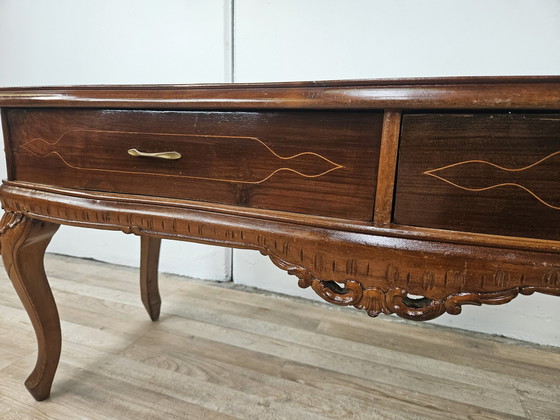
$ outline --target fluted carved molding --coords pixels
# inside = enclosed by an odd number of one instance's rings
[[[54,223],[119,230],[131,234],[177,239],[224,246],[255,249],[268,256],[275,265],[298,278],[300,287],[310,287],[327,302],[364,309],[371,316],[394,313],[401,317],[416,320],[429,320],[446,313],[455,315],[460,313],[462,305],[501,304],[509,302],[519,294],[544,293],[560,296],[560,259],[558,253],[534,251],[517,251],[515,260],[498,248],[450,244],[391,238],[366,234],[346,233],[336,230],[200,210],[182,210],[147,204],[131,204],[108,199],[96,200],[38,191],[4,185],[2,189],[3,205],[7,211],[5,229],[18,223],[24,217],[40,219]]]

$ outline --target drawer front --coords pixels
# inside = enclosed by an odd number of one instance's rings
[[[7,112],[12,158],[12,179],[72,188],[177,198],[360,220],[371,220],[373,208],[382,118],[379,112],[290,111],[280,112],[206,112],[12,109]],[[175,160],[130,155],[131,148],[145,153],[176,152]]]
[[[432,114],[404,115],[402,125],[394,215],[394,222],[399,224],[482,233],[556,240],[560,240],[560,114],[484,113],[480,114]]]

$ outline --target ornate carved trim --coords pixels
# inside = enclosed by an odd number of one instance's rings
[[[350,306],[365,310],[370,316],[375,317],[381,313],[388,314],[395,314],[406,319],[420,321],[431,320],[445,313],[456,315],[461,313],[462,305],[469,304],[478,306],[485,304],[495,305],[508,303],[521,293],[527,295],[538,292],[560,296],[560,288],[547,288],[519,287],[490,292],[462,292],[453,294],[441,299],[431,299],[426,297],[416,298],[410,297],[405,289],[397,287],[382,290],[378,288],[363,288],[359,282],[349,280],[344,287],[333,281],[322,281],[315,279],[310,283],[313,290],[326,301],[337,305]]]
[[[2,236],[8,231],[14,228],[21,223],[27,219],[21,212],[17,211],[6,211],[2,217],[0,224],[0,255],[2,251]]]
[[[408,320],[424,321],[436,318],[444,314],[457,315],[461,313],[464,304],[481,306],[483,304],[496,305],[508,303],[520,294],[529,295],[535,292],[560,296],[560,271],[556,270],[545,275],[550,287],[515,287],[496,291],[460,292],[449,295],[441,299],[433,299],[426,297],[412,298],[407,290],[400,287],[391,287],[385,290],[375,287],[363,287],[359,281],[351,280],[347,281],[342,285],[334,281],[324,281],[316,279],[310,271],[300,265],[289,263],[268,249],[262,248],[260,253],[269,257],[276,266],[299,278],[298,285],[302,288],[311,287],[321,298],[330,303],[343,306],[352,306],[364,310],[372,317],[376,317],[381,313],[388,314],[395,314]],[[400,280],[397,268],[389,264],[387,271],[387,278],[396,281]],[[494,274],[494,278],[508,278],[501,269]],[[431,272],[426,272],[423,279],[432,279],[436,276]],[[503,285],[508,283],[495,281],[493,283]],[[447,271],[445,279],[450,275]]]
[[[288,274],[298,276],[298,283],[299,287],[304,288],[309,287],[312,283],[314,279],[312,273],[302,266],[295,264],[290,263],[282,259],[278,256],[272,253],[270,249],[262,247],[264,248],[259,249],[262,255],[268,256],[273,263],[278,267],[283,270],[288,272]]]
[[[192,209],[171,209],[155,204],[129,204],[106,198],[94,199],[39,191],[3,185],[2,190],[2,202],[8,212],[3,219],[3,230],[18,224],[24,218],[38,219],[54,223],[119,230],[128,233],[258,250],[269,257],[276,266],[299,278],[299,285],[304,288],[310,287],[325,300],[334,304],[350,306],[365,310],[372,316],[394,313],[407,319],[428,320],[444,314],[460,314],[462,305],[500,304],[509,302],[519,294],[544,293],[560,296],[560,264],[557,253],[534,251],[516,251],[514,259],[502,250],[491,246],[453,245],[432,241],[428,245],[420,241],[357,233],[345,233],[337,230],[257,218],[252,216],[232,215]]]
[[[6,211],[3,216],[0,222],[0,235],[4,234],[8,230],[13,228],[25,220],[25,216],[21,212],[17,211]]]

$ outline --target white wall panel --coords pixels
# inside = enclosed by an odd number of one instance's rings
[[[234,32],[235,82],[363,78],[376,78],[467,75],[503,75],[560,74],[560,2],[556,0],[472,0],[468,1],[448,0],[305,0],[236,0]],[[512,303],[496,307],[465,307],[461,316],[446,315],[432,322],[482,332],[493,333],[540,343],[560,346],[560,306],[557,298],[541,295],[516,298]],[[278,292],[315,298],[313,292],[299,290],[296,277],[287,275],[254,251],[234,250],[233,277],[235,282]]]
[[[54,1],[32,0],[0,0],[0,86],[96,84],[196,83],[229,81],[231,69],[230,50],[230,6],[227,0],[118,0],[58,0]],[[71,255],[88,257],[120,264],[139,265],[139,238],[117,232],[101,231],[62,227],[53,240],[47,251]],[[202,278],[220,280],[229,279],[231,250],[176,241],[164,241],[162,247],[161,270]]]
[[[348,78],[379,78],[411,76],[559,74],[558,41],[560,37],[560,2],[556,0],[390,0],[235,0],[235,82],[329,79]]]
[[[225,23],[228,15],[228,2],[224,0],[118,0],[0,0],[0,86],[96,84],[135,84],[168,83],[223,82],[229,75],[229,65],[226,61],[225,43],[229,37],[229,29]]]

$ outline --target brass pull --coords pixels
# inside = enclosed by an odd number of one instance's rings
[[[162,159],[176,160],[182,158],[182,155],[179,153],[174,151],[164,152],[154,152],[156,153],[143,152],[134,148],[128,150],[128,154],[132,156],[141,157],[146,157]]]

